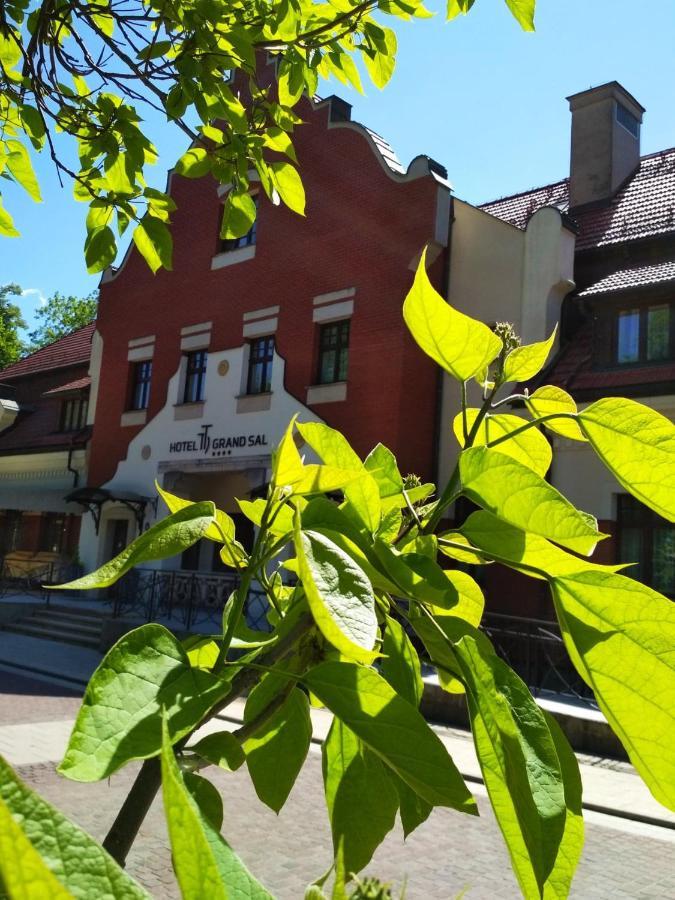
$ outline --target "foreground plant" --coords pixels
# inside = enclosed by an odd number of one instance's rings
[[[549,583],[568,654],[657,801],[675,810],[675,610],[668,598],[589,558],[602,536],[593,517],[575,508],[545,478],[553,454],[541,428],[589,444],[625,488],[672,522],[675,518],[675,427],[661,415],[631,400],[605,399],[578,411],[570,395],[550,385],[522,395],[528,416],[503,413],[502,386],[531,379],[544,367],[554,339],[521,348],[507,327],[495,331],[453,309],[430,287],[423,258],[402,312],[419,346],[462,385],[464,398],[473,379],[483,386],[481,407],[463,405],[453,425],[462,449],[453,476],[437,495],[434,486],[403,478],[392,453],[380,444],[362,461],[340,433],[323,424],[292,421],[272,459],[272,474],[266,499],[239,500],[240,509],[258,528],[250,554],[237,540],[232,519],[209,502],[188,502],[159,489],[171,512],[104,567],[68,585],[69,589],[105,588],[135,565],[176,555],[203,537],[218,543],[222,560],[240,574],[239,586],[225,604],[220,634],[181,642],[160,624],[147,624],[125,635],[107,654],[89,684],[59,772],[82,783],[107,778],[133,760],[146,761],[103,846],[122,864],[151,802],[161,785],[177,880],[184,898],[271,897],[228,844],[220,794],[203,773],[209,765],[232,771],[246,765],[259,799],[277,812],[283,807],[306,758],[311,735],[310,705],[322,705],[335,717],[322,750],[325,799],[333,840],[329,871],[307,889],[306,898],[388,896],[390,888],[368,879],[349,884],[367,865],[398,817],[407,836],[439,806],[477,816],[476,802],[442,742],[420,714],[422,663],[434,667],[445,691],[464,694],[482,776],[525,898],[566,898],[584,841],[578,762],[561,731],[479,629],[485,600],[476,581],[461,568],[443,568],[438,558],[478,566],[497,562]],[[9,897],[25,897],[28,879],[48,897],[147,896],[96,843],[28,790],[4,764],[0,772],[0,873]],[[244,693],[247,697],[243,726],[198,738],[197,730]],[[253,583],[267,594],[270,632],[251,631],[245,620],[246,599]],[[451,529],[440,526],[460,496],[481,507]],[[297,443],[303,442],[316,462],[301,458]]]

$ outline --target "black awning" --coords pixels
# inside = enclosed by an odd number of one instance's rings
[[[77,503],[92,514],[95,525],[96,535],[99,531],[101,514],[104,503],[120,503],[132,510],[137,521],[139,532],[142,531],[146,508],[148,504],[156,506],[157,498],[147,498],[133,492],[118,492],[99,487],[83,487],[75,490],[66,495],[65,500],[68,502]]]

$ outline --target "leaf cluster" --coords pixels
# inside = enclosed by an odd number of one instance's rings
[[[311,707],[323,706],[334,716],[321,752],[325,800],[332,836],[329,870],[308,887],[306,897],[389,896],[389,888],[359,876],[398,817],[407,836],[439,806],[476,816],[477,804],[445,745],[420,713],[424,671],[435,671],[443,690],[465,696],[474,743],[490,800],[525,898],[566,898],[584,843],[578,763],[562,732],[480,630],[485,598],[465,564],[481,567],[497,562],[549,584],[568,653],[655,798],[675,809],[674,608],[669,599],[589,557],[602,536],[593,517],[577,509],[545,479],[552,455],[541,429],[589,444],[621,485],[670,521],[675,520],[675,428],[666,418],[634,401],[611,398],[578,410],[571,397],[553,386],[497,399],[504,385],[533,377],[546,363],[554,338],[524,347],[449,307],[431,287],[422,260],[402,312],[414,339],[467,392],[469,380],[480,384],[484,403],[476,409],[464,402],[453,427],[461,450],[455,471],[442,490],[401,474],[394,455],[380,443],[362,460],[341,433],[321,423],[291,422],[274,454],[266,499],[238,500],[241,511],[257,528],[251,552],[238,542],[233,519],[210,502],[192,502],[158,489],[170,512],[101,569],[67,585],[72,591],[109,586],[135,565],[176,555],[202,538],[217,543],[223,563],[238,573],[238,586],[225,604],[220,632],[181,641],[159,624],[147,624],[127,634],[109,651],[89,683],[59,772],[83,783],[104,779],[133,760],[144,760],[139,783],[159,764],[175,872],[184,897],[270,897],[227,841],[222,799],[203,771],[213,765],[230,772],[246,765],[259,800],[277,812],[284,806],[306,758],[312,734]],[[3,767],[0,771],[0,875],[14,897],[23,870],[54,897],[82,882],[63,847],[89,841]],[[94,861],[104,859],[108,893],[114,897],[144,895],[98,848],[88,877],[103,877]],[[242,727],[200,735],[200,727],[244,692],[247,697]],[[266,593],[269,631],[251,630],[244,609],[253,584]],[[480,509],[444,529],[451,505],[464,496]],[[502,403],[523,400],[526,414],[504,414]],[[125,824],[132,838],[142,819],[133,812]],[[55,844],[49,837],[56,828],[74,836]]]

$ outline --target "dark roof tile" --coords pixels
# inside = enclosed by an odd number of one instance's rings
[[[91,341],[95,326],[94,322],[76,331],[16,362],[0,372],[0,382],[36,373],[64,367],[68,367],[88,362],[91,354]]]

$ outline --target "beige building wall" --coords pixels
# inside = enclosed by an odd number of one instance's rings
[[[448,288],[448,300],[455,308],[485,322],[510,321],[525,343],[544,340],[549,335],[558,320],[563,297],[574,287],[573,274],[575,236],[557,209],[543,208],[533,215],[525,232],[463,201],[455,200]],[[447,483],[456,463],[459,447],[452,431],[452,421],[460,409],[460,385],[446,375],[443,380],[439,448],[438,482],[441,487]],[[469,404],[476,407],[481,401],[480,389],[473,383],[469,388]]]

